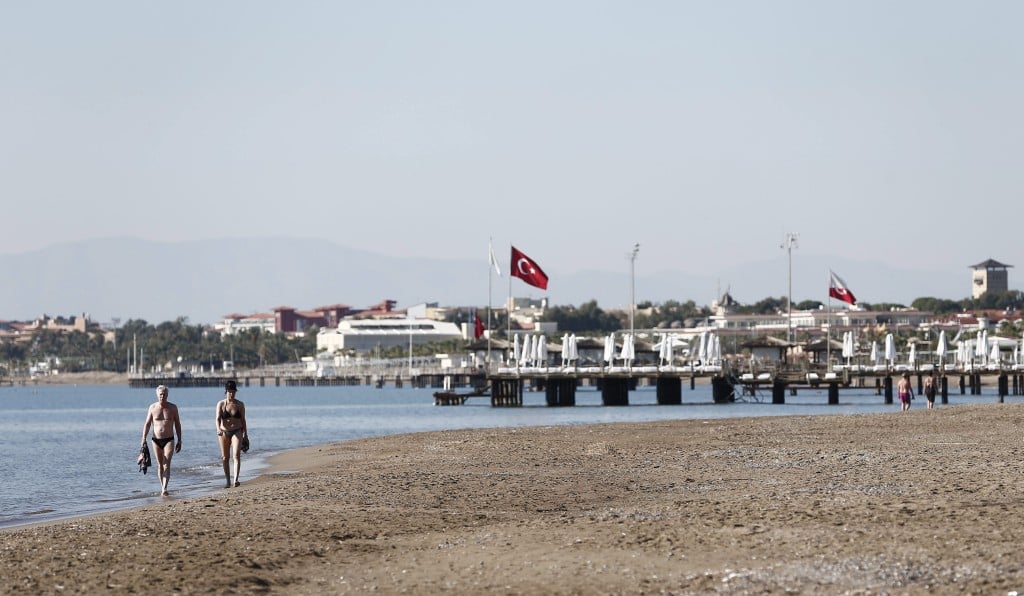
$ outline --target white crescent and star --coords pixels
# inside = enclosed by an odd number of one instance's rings
[[[522,274],[533,274],[534,271],[530,264],[528,260],[524,258],[520,258],[517,262],[517,267],[518,271]]]

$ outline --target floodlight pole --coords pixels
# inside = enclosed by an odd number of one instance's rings
[[[638,254],[640,245],[636,242],[630,255],[631,265],[631,291],[630,314],[630,331],[631,337],[634,337],[634,316],[636,303],[635,298],[635,264]]]
[[[787,326],[787,343],[792,345],[793,341],[792,316],[792,249],[798,247],[798,233],[787,232],[784,240],[780,248],[787,250],[788,258],[788,296],[787,305],[788,309]]]

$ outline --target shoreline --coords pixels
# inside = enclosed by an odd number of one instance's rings
[[[1024,484],[1023,404],[985,404],[881,414],[769,417],[444,431],[356,440],[288,451],[269,458],[270,466],[237,489],[128,510],[3,529],[2,578],[12,593],[75,591],[135,591],[154,582],[181,593],[275,592],[289,594],[383,592],[623,593],[627,592],[726,593],[781,592],[1005,593],[1024,588],[1024,567],[1017,552],[1021,536],[1014,518]]]
[[[79,373],[63,373],[39,376],[31,378],[18,377],[13,379],[9,377],[4,379],[4,385],[18,387],[23,386],[28,387],[40,385],[123,385],[127,386],[129,381],[129,375],[125,373],[91,371]]]

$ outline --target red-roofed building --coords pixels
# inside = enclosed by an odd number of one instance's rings
[[[339,304],[317,307],[311,310],[299,310],[290,306],[279,306],[272,309],[273,313],[262,313],[246,315],[236,314],[226,315],[222,323],[214,327],[223,335],[234,334],[244,330],[257,328],[269,333],[300,334],[311,328],[336,328],[341,321],[347,318],[382,318],[396,315],[394,308],[397,302],[393,300],[386,300],[365,310],[356,310],[347,305]]]

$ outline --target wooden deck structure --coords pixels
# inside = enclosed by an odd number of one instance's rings
[[[655,386],[658,405],[681,405],[685,383],[693,390],[698,382],[710,384],[714,403],[731,403],[747,395],[770,392],[772,404],[785,404],[786,394],[795,395],[802,390],[826,388],[828,404],[838,404],[840,391],[851,388],[873,388],[886,404],[892,403],[895,379],[904,371],[843,371],[832,376],[805,370],[779,371],[757,376],[726,371],[705,372],[686,369],[667,371],[648,366],[647,369],[585,371],[559,368],[518,370],[495,372],[433,373],[408,377],[396,376],[354,375],[329,377],[260,375],[258,371],[240,372],[233,376],[171,377],[143,377],[129,379],[130,387],[153,388],[161,384],[173,387],[222,387],[227,380],[233,379],[241,386],[313,386],[322,387],[369,385],[439,389],[434,394],[436,405],[462,405],[470,398],[489,398],[493,407],[522,407],[524,391],[544,391],[547,405],[553,407],[575,406],[577,387],[596,387],[601,393],[603,406],[629,406],[629,392],[640,386]],[[983,387],[995,387],[1000,401],[1008,395],[1024,395],[1024,371],[936,371],[937,399],[946,404],[951,389],[962,394],[981,395]],[[908,371],[916,382],[917,393],[923,395],[923,379],[930,373],[923,371]]]

